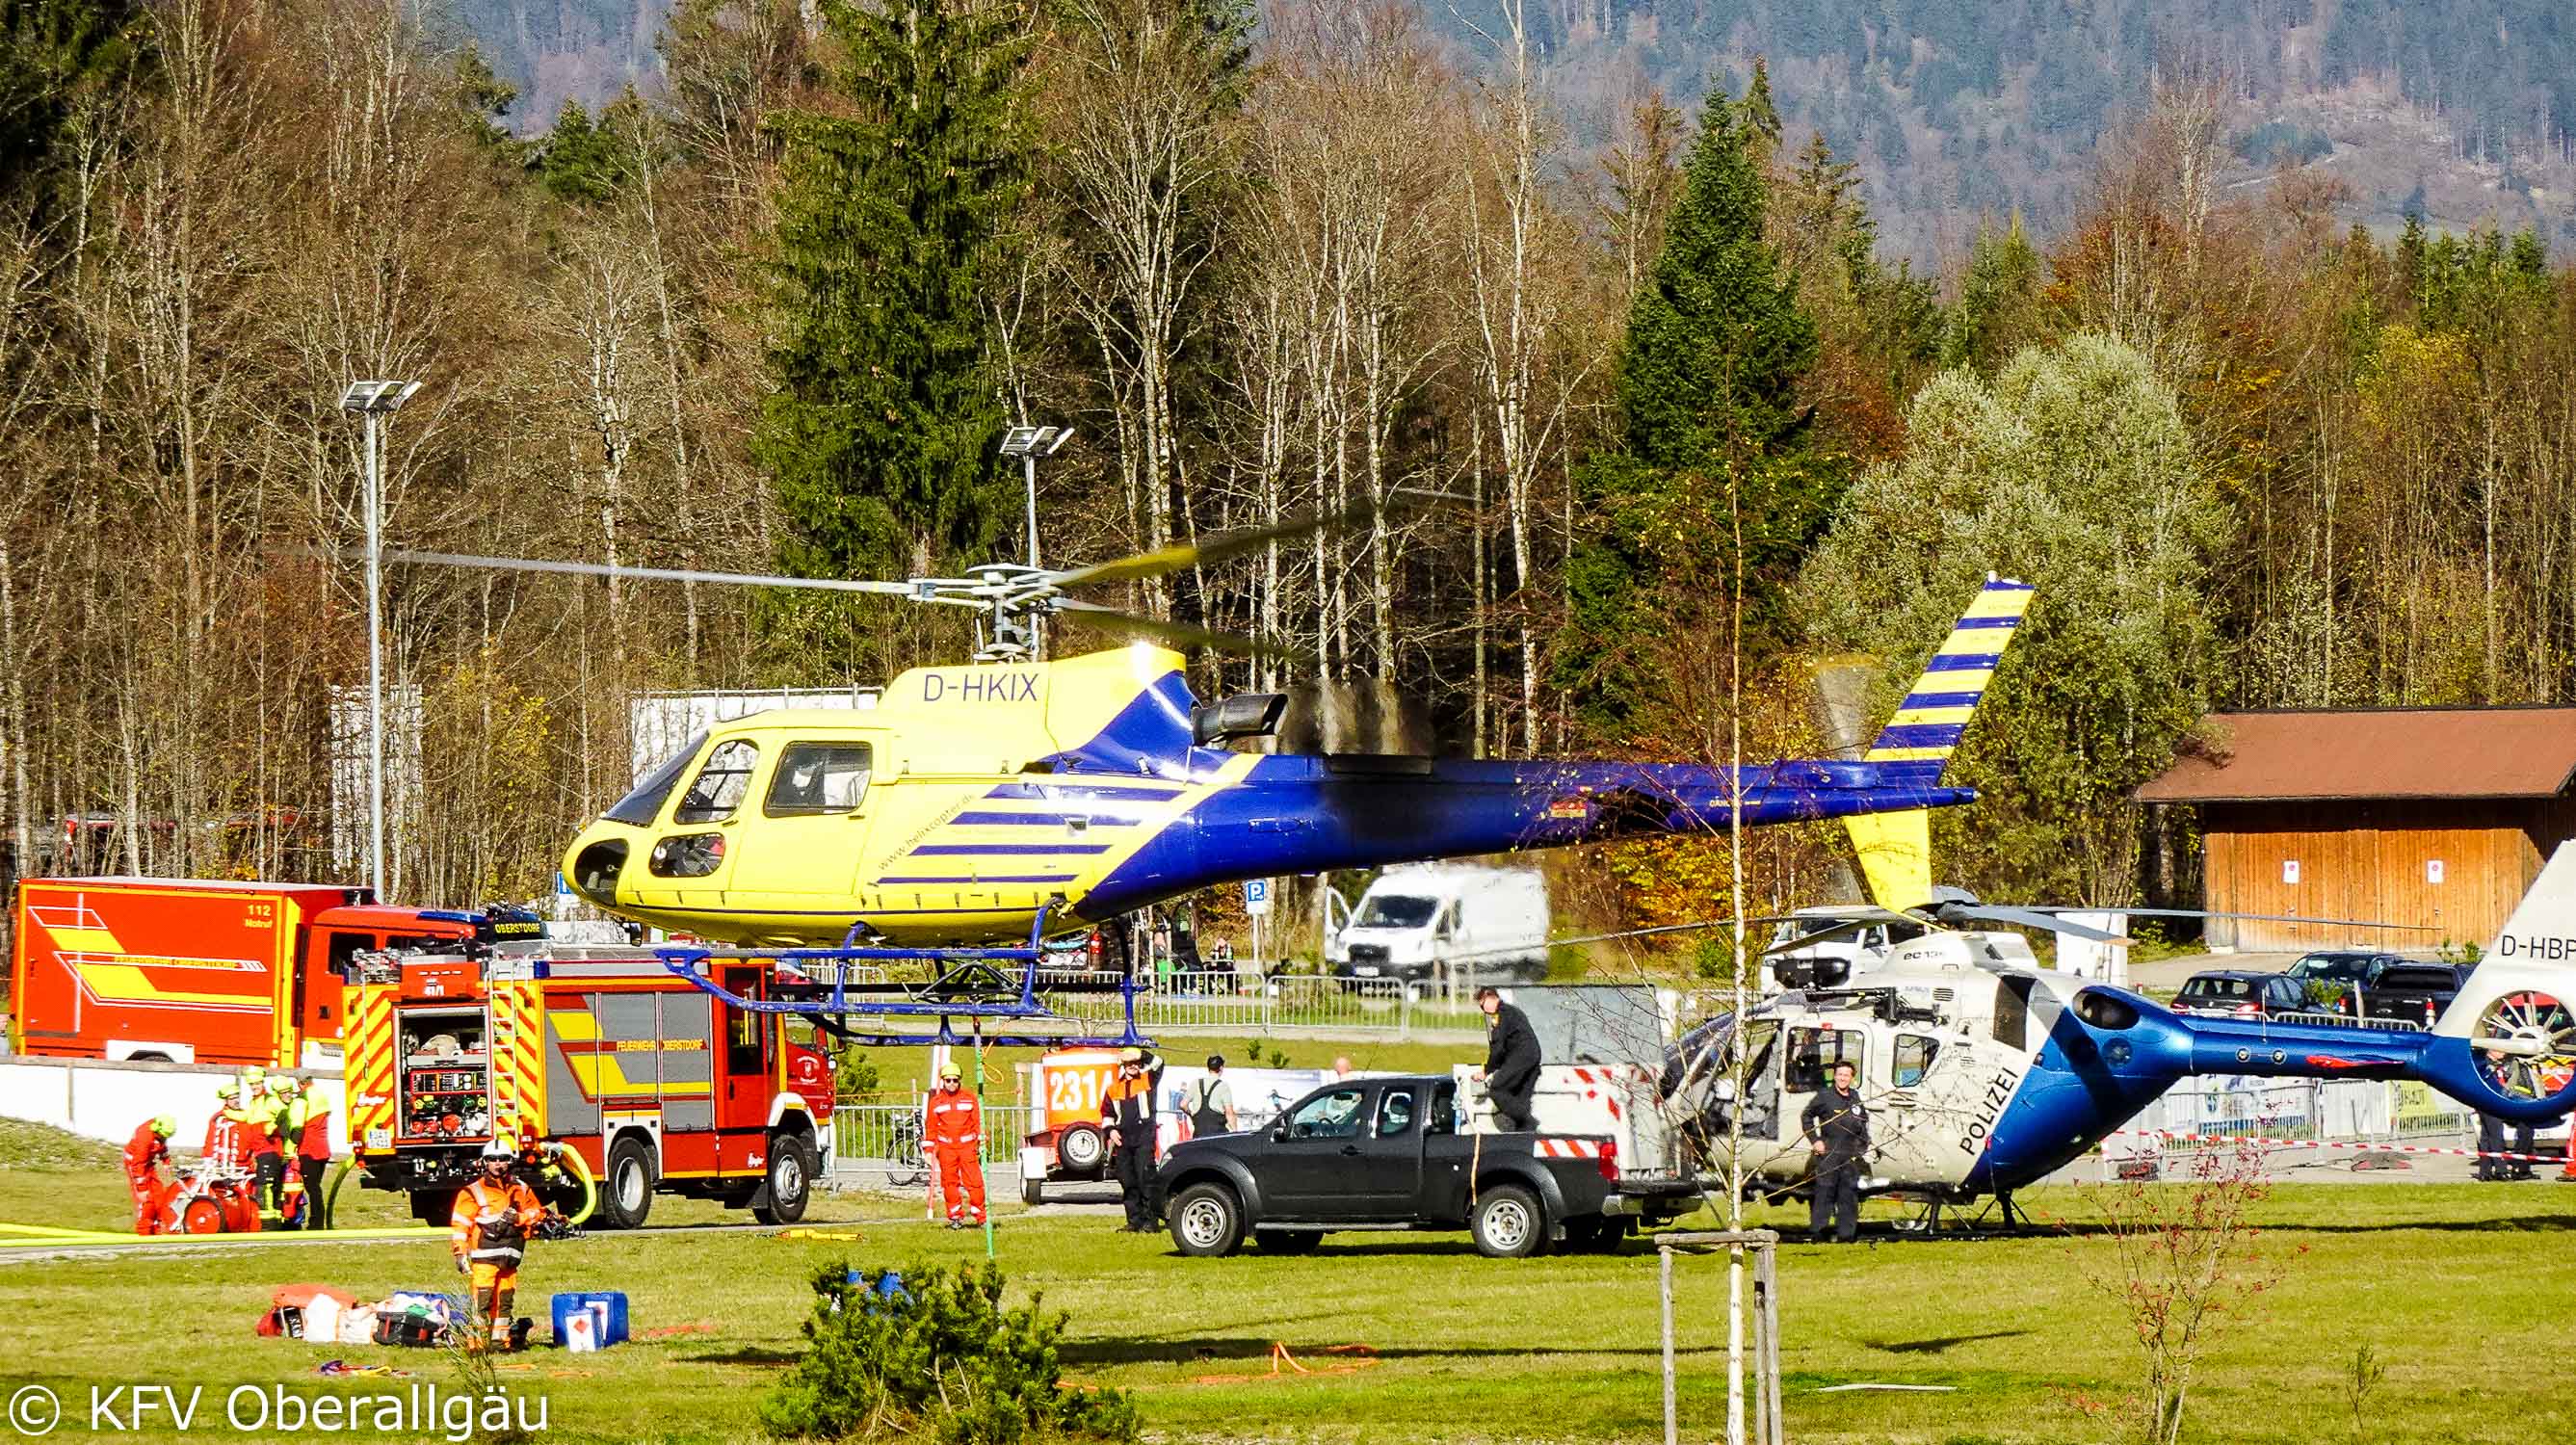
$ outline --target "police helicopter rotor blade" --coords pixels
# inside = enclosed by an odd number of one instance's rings
[[[2028,906],[2024,911],[2057,915],[2071,912],[2112,913],[2132,917],[2170,917],[2272,921],[2410,931],[2431,931],[2429,926],[2346,919],[2252,913],[2159,908],[2037,906]]]
[[[1358,507],[1339,512],[1303,514],[1268,525],[1229,532],[1130,556],[1053,573],[1048,580],[1054,588],[1093,583],[1136,580],[1165,575],[1182,568],[1221,561],[1259,548],[1273,541],[1352,526],[1372,516],[1370,508]]]
[[[1842,921],[1827,929],[1804,934],[1795,939],[1776,944],[1764,950],[1762,956],[1766,958],[1795,951],[1816,944],[1850,937],[1871,926],[1886,923],[1922,923],[1921,919],[1887,910],[1855,910]]]
[[[950,596],[915,583],[850,579],[804,578],[773,575],[638,567],[619,565],[408,550],[387,550],[382,554],[385,561],[403,564],[517,571],[636,580],[681,581],[897,596],[919,601],[974,607],[985,605],[974,599]]]
[[[2049,911],[2001,905],[1966,905],[1952,904],[1943,906],[1938,915],[1944,922],[1960,918],[2003,923],[2016,926],[2042,929],[2108,944],[2129,945],[2135,941],[2124,935],[2069,921]]]
[[[1311,651],[1291,644],[1267,641],[1246,635],[1184,623],[1146,617],[1099,604],[1059,598],[1051,604],[1061,619],[1107,630],[1141,633],[1188,647],[1207,647],[1239,654],[1266,655],[1293,662],[1310,662],[1316,659]]]

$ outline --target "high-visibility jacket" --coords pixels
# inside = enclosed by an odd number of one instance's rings
[[[329,1108],[322,1102],[305,1093],[294,1099],[280,1116],[280,1136],[283,1143],[301,1157],[328,1157],[332,1152],[329,1143]]]
[[[1130,1142],[1139,1142],[1150,1138],[1153,1125],[1153,1086],[1150,1073],[1141,1070],[1132,1078],[1114,1078],[1104,1090],[1102,1100],[1102,1123],[1121,1130],[1122,1138]]]
[[[932,1146],[975,1146],[981,1142],[980,1107],[977,1096],[960,1087],[954,1090],[941,1089],[931,1092],[926,1108],[925,1141]]]
[[[516,1266],[523,1259],[526,1234],[543,1220],[544,1211],[530,1187],[514,1179],[499,1185],[479,1178],[458,1193],[451,1221],[451,1250],[459,1259]]]
[[[267,1153],[277,1152],[275,1114],[265,1100],[254,1099],[249,1104],[224,1110],[225,1117],[232,1121],[244,1157],[248,1158]]]
[[[148,1120],[140,1125],[124,1149],[122,1159],[124,1170],[130,1181],[140,1182],[156,1178],[158,1166],[171,1158],[166,1138],[157,1132],[152,1121]]]

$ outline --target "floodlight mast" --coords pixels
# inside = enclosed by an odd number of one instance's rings
[[[392,415],[421,388],[417,380],[369,380],[349,383],[338,403],[344,412],[364,420],[364,522],[366,535],[365,584],[367,594],[369,662],[369,883],[379,901],[386,897],[381,572],[382,479],[380,418]]]

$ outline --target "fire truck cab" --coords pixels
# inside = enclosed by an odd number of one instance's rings
[[[443,1223],[486,1140],[559,1142],[577,1154],[598,1184],[596,1222],[625,1229],[643,1224],[655,1192],[716,1199],[773,1224],[801,1218],[815,1180],[828,1163],[833,1080],[821,1053],[789,1039],[784,1018],[729,1005],[673,975],[648,953],[604,957],[537,955],[359,956],[349,979],[347,1073],[352,1144],[367,1187],[406,1192],[419,1219]],[[739,997],[757,1000],[769,994],[769,963],[716,964],[714,980]]]

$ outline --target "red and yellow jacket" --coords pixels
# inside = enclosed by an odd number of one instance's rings
[[[514,1179],[501,1186],[479,1178],[458,1193],[451,1219],[451,1251],[457,1259],[516,1266],[523,1259],[526,1234],[541,1222],[545,1212],[530,1187]]]

